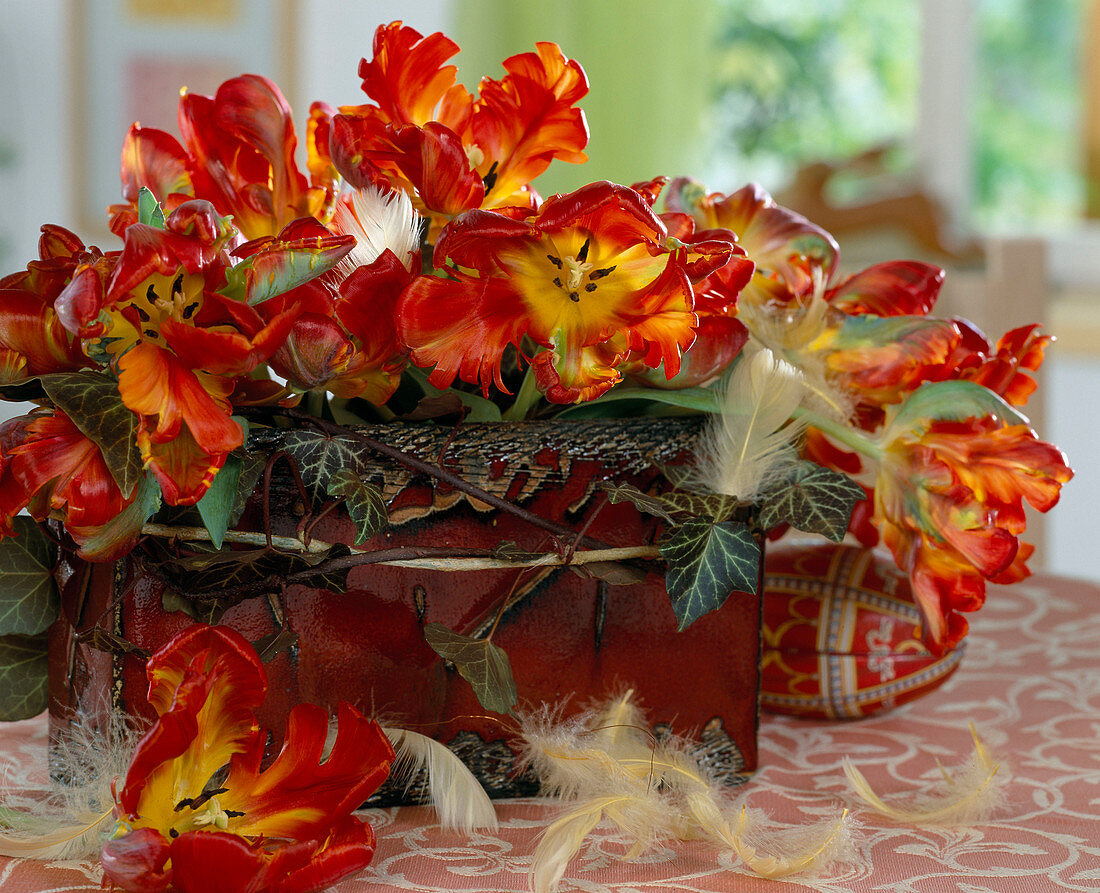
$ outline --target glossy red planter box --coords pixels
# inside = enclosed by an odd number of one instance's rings
[[[827,544],[771,546],[767,555],[763,607],[761,706],[765,711],[811,718],[850,719],[871,715],[904,704],[939,687],[957,670],[965,649],[965,642],[940,657],[930,653],[921,642],[921,615],[912,597],[908,577],[894,565],[890,555],[854,546]]]
[[[755,769],[760,607],[756,594],[734,594],[725,605],[679,634],[664,585],[662,564],[643,563],[644,581],[619,587],[560,568],[517,577],[517,570],[446,572],[367,565],[352,569],[346,594],[293,585],[285,591],[285,621],[297,640],[268,663],[269,691],[259,717],[265,728],[279,731],[292,704],[309,701],[331,709],[343,699],[390,723],[433,735],[461,753],[493,795],[532,793],[531,781],[517,777],[508,743],[514,739],[515,721],[486,713],[465,681],[424,643],[422,626],[433,621],[465,634],[485,634],[512,588],[519,597],[504,613],[492,640],[509,654],[522,708],[565,702],[570,711],[629,687],[635,690],[652,723],[702,740],[711,763],[734,779]],[[608,504],[598,486],[601,480],[628,481],[645,490],[659,479],[652,463],[674,461],[697,432],[696,422],[666,419],[643,422],[528,423],[518,426],[466,426],[446,451],[445,465],[466,479],[541,516],[578,529],[599,509],[586,534],[613,546],[653,543],[659,532],[656,520],[625,504]],[[132,714],[149,717],[143,653],[154,651],[193,621],[185,613],[164,610],[165,581],[128,560],[111,567],[69,563],[62,571],[64,616],[51,633],[51,717],[57,730],[75,713],[95,712],[108,702]],[[549,535],[516,518],[380,460],[377,469],[390,505],[391,527],[368,545],[375,548],[423,545],[491,547],[508,540],[530,550],[548,548]],[[254,597],[227,610],[221,620],[255,642],[276,631],[274,600]],[[292,534],[303,508],[288,477],[281,477],[270,499],[278,511],[272,533]],[[426,427],[402,445],[408,451],[435,462],[450,431]],[[345,513],[333,511],[313,531],[314,538],[348,542],[355,532]],[[240,527],[255,526],[261,516],[256,496]],[[392,443],[396,426],[381,426],[370,432]]]

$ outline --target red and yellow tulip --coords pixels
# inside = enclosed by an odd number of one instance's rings
[[[311,129],[311,170],[336,169],[353,187],[387,183],[412,195],[418,211],[431,219],[435,230],[449,219],[469,209],[522,206],[534,209],[538,200],[528,184],[555,159],[583,163],[588,132],[583,113],[573,106],[589,91],[586,76],[577,62],[567,59],[554,43],[539,43],[535,52],[513,56],[504,62],[505,76],[499,80],[483,78],[477,98],[456,82],[456,67],[443,64],[460,49],[440,32],[426,37],[397,21],[376,31],[372,60],[362,60],[359,71],[370,104],[344,107],[333,117],[325,107],[315,105]]]
[[[1062,485],[1073,476],[1060,450],[1038,439],[1024,418],[990,391],[968,381],[925,384],[892,414],[884,431],[874,494],[874,517],[899,566],[910,574],[914,593],[925,618],[925,639],[937,653],[957,643],[967,632],[967,623],[957,612],[978,610],[984,601],[986,581],[1013,582],[1029,575],[1025,563],[1033,548],[1017,540],[1026,525],[1023,502],[1044,513],[1057,503]]]
[[[456,377],[480,385],[486,394],[493,385],[504,391],[500,364],[507,344],[525,350],[525,337],[536,346],[529,358],[540,390],[552,403],[571,403],[594,399],[621,380],[620,364],[635,350],[649,368],[662,364],[669,379],[679,371],[681,353],[694,342],[696,322],[693,285],[729,261],[735,250],[733,243],[716,239],[687,243],[672,236],[638,191],[603,181],[548,200],[534,215],[521,209],[467,212],[445,228],[435,248],[435,264],[447,268],[451,278],[421,276],[406,289],[397,307],[399,333],[415,364],[435,367],[430,380],[438,387],[448,387]]]
[[[380,727],[345,703],[339,706],[336,738],[326,756],[327,712],[315,705],[297,705],[290,713],[283,747],[269,767],[260,769],[267,735],[257,724],[254,712],[266,696],[266,675],[256,653],[240,635],[226,628],[195,625],[179,634],[148,660],[149,701],[159,717],[138,744],[126,775],[116,793],[117,830],[103,847],[102,860],[106,879],[128,891],[155,893],[163,890],[304,893],[321,890],[367,865],[373,856],[375,838],[371,826],[352,814],[386,778],[395,754]]]

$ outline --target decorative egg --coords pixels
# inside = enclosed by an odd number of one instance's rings
[[[959,667],[965,642],[941,656],[931,654],[921,641],[921,614],[914,601],[908,579],[886,554],[849,545],[847,544],[773,545],[766,556],[762,638],[761,707],[768,712],[812,718],[844,719],[865,717],[900,705],[936,689]]]

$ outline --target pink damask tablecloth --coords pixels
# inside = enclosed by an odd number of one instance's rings
[[[741,794],[777,819],[796,824],[822,820],[851,805],[858,819],[853,860],[808,883],[763,880],[742,874],[736,858],[701,844],[659,846],[631,863],[618,859],[628,847],[607,828],[599,828],[570,866],[560,890],[590,893],[658,893],[662,891],[848,891],[1014,893],[1053,890],[1100,891],[1100,587],[1080,581],[1038,577],[1011,588],[992,590],[986,608],[973,618],[968,650],[960,670],[942,689],[891,713],[852,723],[814,722],[764,716],[761,725],[762,768]],[[430,809],[422,807],[366,811],[380,838],[373,866],[334,888],[341,893],[377,893],[385,890],[500,893],[527,890],[527,869],[541,829],[557,814],[554,806],[534,799],[499,803],[500,830],[467,838],[440,830]],[[970,720],[1010,773],[1006,805],[989,823],[973,828],[900,827],[858,806],[848,793],[840,763],[849,754],[884,798],[927,784],[939,776],[936,759],[948,766],[960,764],[971,749]],[[101,874],[96,863],[45,864],[0,859],[0,892],[98,891]],[[45,718],[0,727],[0,763],[7,785],[32,786],[45,783]]]

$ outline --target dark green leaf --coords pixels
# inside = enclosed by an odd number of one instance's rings
[[[240,459],[231,454],[227,457],[223,467],[219,470],[209,488],[196,505],[204,525],[211,536],[211,543],[219,550],[222,546],[237,492],[242,463]]]
[[[339,593],[346,592],[348,570],[330,571],[324,569],[323,564],[327,560],[346,556],[352,553],[346,545],[338,544],[324,553],[287,553],[270,551],[265,548],[241,549],[227,549],[215,552],[198,553],[184,558],[163,560],[157,565],[170,584],[184,594],[216,592],[226,591],[228,600],[232,591],[272,578],[284,578],[294,574],[295,582]]]
[[[663,390],[658,388],[628,387],[619,386],[598,398],[566,409],[558,413],[557,418],[580,417],[601,414],[598,408],[607,404],[622,400],[638,400],[650,403],[660,403],[694,411],[712,413],[720,410],[721,398],[716,390],[699,387]]]
[[[840,542],[846,533],[852,511],[856,503],[866,498],[864,489],[844,474],[805,461],[798,464],[792,476],[765,494],[758,521],[766,531],[784,522],[799,530],[822,535],[835,542]]]
[[[349,516],[356,526],[356,545],[361,545],[384,529],[388,520],[386,505],[382,495],[378,488],[369,483],[362,481],[356,473],[347,468],[340,468],[329,477],[327,488],[329,495],[345,498],[345,506]]]
[[[236,492],[228,523],[230,528],[234,527],[240,520],[246,508],[248,500],[261,480],[269,457],[267,453],[262,451],[247,451],[241,450],[237,457],[241,464]]]
[[[125,497],[131,496],[143,474],[141,457],[136,444],[137,416],[122,403],[116,380],[108,375],[94,372],[44,374],[40,379],[47,394],[56,407],[68,415],[83,434],[99,446],[108,468]]]
[[[661,546],[660,551],[667,562],[666,585],[681,631],[705,614],[720,607],[732,592],[754,592],[757,585],[761,550],[747,525],[730,521],[714,523],[701,519],[692,519],[680,526]]]
[[[47,638],[45,634],[33,636],[22,636],[16,635],[0,637],[0,721],[12,721],[30,718],[42,712],[48,706],[48,673]]]
[[[159,229],[164,229],[164,214],[154,194],[146,187],[141,187],[138,200],[138,218],[140,223],[150,225]]]
[[[59,596],[52,575],[55,557],[55,547],[32,519],[24,515],[12,519],[17,534],[0,540],[0,635],[31,635],[43,632],[56,620],[59,610]]]
[[[160,508],[162,495],[159,485],[150,477],[146,476],[141,479],[134,501],[99,530],[96,535],[82,545],[82,553],[91,560],[108,555],[117,556],[128,550],[140,535],[142,526]]]
[[[259,640],[251,643],[263,663],[269,662],[282,652],[290,649],[297,645],[298,636],[286,627],[281,627],[275,632],[263,637]]]
[[[45,394],[40,377],[37,376],[13,382],[0,383],[0,396],[7,400],[17,402],[35,402],[43,400]]]
[[[609,501],[614,504],[625,502],[630,502],[641,511],[657,516],[670,523],[674,522],[674,517],[669,512],[665,502],[661,497],[647,494],[630,484],[619,484],[606,482],[600,485],[606,491]]]
[[[430,647],[446,660],[453,662],[460,675],[470,683],[480,703],[485,709],[508,715],[519,699],[507,654],[488,640],[469,637],[456,633],[437,623],[429,623],[424,628],[425,638]]]
[[[331,477],[343,468],[356,473],[361,472],[364,466],[362,458],[367,449],[349,437],[332,437],[322,433],[302,430],[290,430],[283,436],[280,445],[296,462],[303,481],[315,504],[323,503],[329,492],[329,484]]]

